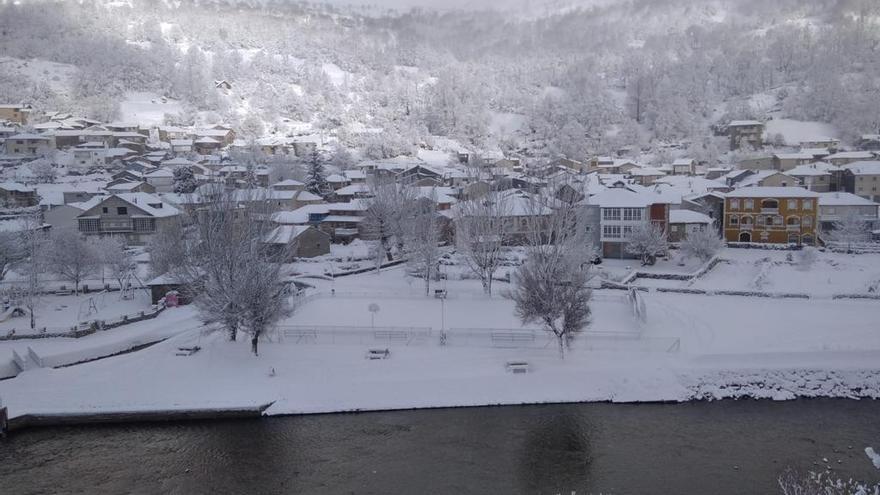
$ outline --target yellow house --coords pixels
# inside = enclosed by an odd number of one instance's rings
[[[0,120],[5,120],[16,124],[23,125],[27,124],[29,108],[28,106],[7,104],[0,104]]]
[[[725,194],[724,215],[724,235],[727,242],[742,242],[809,245],[815,245],[818,216],[818,193],[798,187],[744,187]]]

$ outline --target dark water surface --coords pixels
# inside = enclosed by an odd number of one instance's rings
[[[880,472],[873,467],[862,450],[868,445],[880,450],[880,401],[803,400],[786,402],[736,401],[666,405],[587,404],[430,410],[270,418],[255,420],[50,428],[19,431],[0,443],[0,494],[82,493],[86,494],[157,493],[193,494],[208,493],[272,494],[277,493],[332,494],[571,494],[754,494],[777,493],[776,476],[787,466],[808,470],[826,457],[841,477],[880,483]]]

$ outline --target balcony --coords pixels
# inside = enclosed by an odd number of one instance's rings
[[[774,215],[779,214],[779,210],[777,206],[777,208],[765,208],[761,207],[761,213],[764,214],[772,214]]]
[[[751,224],[741,224],[740,226],[740,230],[743,231],[752,231],[753,229],[753,225]]]
[[[791,232],[798,232],[801,230],[801,226],[799,225],[787,225],[786,227],[786,231]]]

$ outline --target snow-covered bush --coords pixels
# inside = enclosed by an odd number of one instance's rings
[[[810,246],[805,246],[797,255],[797,262],[800,269],[806,271],[812,268],[818,257],[818,253],[816,249]]]
[[[688,234],[685,240],[681,243],[680,248],[683,255],[689,257],[697,258],[704,261],[711,259],[723,246],[724,242],[718,234],[711,228],[696,231]]]

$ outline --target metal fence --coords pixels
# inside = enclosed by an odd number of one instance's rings
[[[291,344],[319,345],[404,346],[436,346],[526,349],[555,349],[557,341],[554,335],[546,331],[535,329],[487,328],[456,328],[441,330],[425,327],[378,327],[305,325],[307,326],[281,326],[277,328],[278,334],[283,342]],[[571,344],[572,348],[591,351],[654,352],[679,352],[681,339],[672,337],[646,337],[639,333],[607,332],[584,332],[577,335]]]

